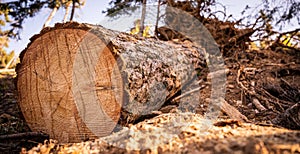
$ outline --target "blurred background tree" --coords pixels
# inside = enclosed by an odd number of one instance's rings
[[[44,24],[44,27],[48,26],[56,12],[59,8],[65,9],[65,15],[62,21],[65,22],[67,21],[67,17],[70,16],[69,20],[72,21],[75,13],[75,9],[81,7],[85,4],[85,0],[25,0],[13,1],[3,2],[3,0],[0,0],[0,58],[0,67],[6,67],[11,61],[15,56],[14,51],[8,51],[4,50],[9,46],[9,39],[20,39],[20,31],[22,28],[25,19],[33,17],[39,12],[43,9],[47,8],[52,10]],[[71,7],[71,14],[68,13]],[[16,65],[11,65],[8,67],[13,67]]]
[[[6,68],[7,66],[7,69],[10,68],[14,67],[16,65],[12,65],[8,66],[8,64],[12,63],[12,62],[14,59],[15,54],[14,51],[12,51],[8,53],[7,54],[6,50],[3,48],[8,47],[9,40],[8,37],[0,37],[0,68]]]
[[[271,40],[276,43],[266,46],[274,49],[278,47],[294,48],[299,49],[299,36],[300,14],[300,0],[288,0],[284,1],[278,0],[261,0],[261,5],[252,8],[247,6],[243,12],[244,16],[240,19],[234,19],[232,15],[226,13],[225,8],[218,0],[159,0],[147,0],[147,4],[155,4],[171,6],[188,12],[204,24],[211,25],[211,21],[222,23],[233,23],[234,27],[245,28],[252,30],[249,34],[252,38],[256,38],[260,41],[267,41]],[[20,39],[20,30],[21,30],[25,19],[33,17],[43,9],[47,8],[52,10],[46,21],[44,26],[47,26],[52,19],[58,9],[65,9],[65,14],[62,21],[66,22],[69,16],[69,20],[73,20],[75,9],[83,6],[86,0],[29,0],[7,1],[0,0],[0,38],[1,44],[0,49],[1,53],[0,56],[9,55],[5,49],[8,45],[9,39]],[[112,16],[124,8],[139,6],[146,2],[145,0],[111,0],[107,9],[102,12],[108,16]],[[285,25],[292,23],[297,23],[295,30],[289,31],[284,30]],[[211,28],[208,26],[208,31],[212,31],[216,28]],[[4,62],[10,61],[5,58]],[[219,36],[215,34],[216,40]],[[221,40],[217,43],[223,43]],[[219,8],[224,8],[222,9],[216,10]],[[217,32],[211,32],[213,33],[217,34]],[[3,63],[1,59],[1,65]]]
[[[300,15],[300,1],[296,0],[288,0],[284,1],[278,0],[261,0],[261,2],[258,6],[250,7],[247,5],[242,13],[243,17],[240,19],[235,19],[233,15],[226,13],[226,8],[217,0],[160,0],[160,4],[158,0],[149,0],[148,4],[154,4],[171,6],[187,12],[199,20],[212,34],[220,46],[234,46],[234,44],[224,44],[229,39],[220,40],[220,36],[234,35],[241,38],[234,38],[237,39],[242,39],[249,42],[246,44],[253,44],[251,40],[246,38],[256,38],[252,41],[259,41],[258,45],[265,44],[265,47],[274,49],[274,46],[287,47],[291,49],[299,50],[299,35]],[[142,0],[112,0],[109,7],[103,12],[108,16],[114,16],[122,12],[121,9],[142,5]],[[231,28],[231,32],[227,32],[226,34],[219,34],[225,31],[224,25],[235,27],[240,29],[244,27],[244,31],[237,32],[240,30]],[[285,25],[289,25],[296,22],[295,30],[289,32],[284,29]],[[286,40],[282,39],[283,36],[288,36],[290,41],[288,42],[292,42],[293,46],[286,44]],[[219,27],[223,24],[223,28]],[[227,47],[226,50],[230,50]]]

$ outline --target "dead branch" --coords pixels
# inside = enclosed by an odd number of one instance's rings
[[[247,93],[253,97],[255,97],[259,99],[264,101],[266,105],[266,108],[269,109],[270,107],[269,102],[272,102],[273,103],[280,108],[281,111],[284,111],[283,107],[281,105],[278,101],[279,100],[275,101],[271,100],[263,96],[256,93],[256,91],[252,90],[250,90],[246,87],[243,85],[244,84],[240,82],[239,79],[241,75],[241,71],[245,70],[243,69],[239,69],[238,72],[237,76],[236,81],[241,88]]]
[[[252,102],[258,110],[263,111],[267,110],[266,109],[259,101],[258,99],[254,98],[253,97]]]
[[[56,13],[58,9],[58,7],[54,7],[51,12],[44,24],[43,27],[43,28],[48,27],[51,21]]]
[[[300,129],[300,101],[292,106],[283,113],[279,115],[276,119],[273,120],[273,124],[274,123],[278,125],[283,126],[287,128],[294,129]]]
[[[72,2],[67,2],[65,5],[65,14],[63,19],[63,23],[67,22],[67,18],[69,14],[69,12],[70,6]]]
[[[236,108],[231,105],[225,100],[224,99],[221,103],[221,111],[225,113],[232,119],[240,120],[241,121],[245,122],[249,122],[249,121],[246,116],[245,116],[239,112]]]
[[[294,50],[298,52],[300,52],[300,49],[296,48],[298,47],[292,46],[294,47],[286,45],[281,42],[280,40],[282,37],[283,36],[289,34],[291,34],[290,38],[293,38],[300,30],[300,28],[298,28],[294,30],[281,33],[279,32],[273,32],[279,34],[277,38],[275,39],[273,44],[270,46],[273,47],[279,46],[280,47],[289,49]]]
[[[195,92],[199,91],[207,86],[203,85],[202,86],[195,88],[185,93],[181,94],[181,95],[174,98],[173,101],[175,101],[187,96]]]
[[[8,69],[14,61],[15,61],[16,57],[12,57],[14,58],[11,58],[9,62],[6,64],[5,69]]]
[[[46,134],[39,132],[25,132],[25,133],[9,134],[4,135],[0,135],[0,140],[4,140],[15,139],[30,138],[37,137],[45,138],[49,138],[50,137]]]
[[[0,69],[0,73],[11,73],[15,72],[15,69]]]

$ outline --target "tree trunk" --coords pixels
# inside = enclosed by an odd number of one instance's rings
[[[161,1],[159,0],[158,1],[157,9],[156,20],[154,34],[156,36],[158,36],[158,24],[160,17],[160,9]]]
[[[45,22],[43,26],[43,28],[48,26],[56,13],[58,9],[58,7],[54,7],[49,16]]]
[[[142,4],[142,8],[141,21],[139,35],[142,36],[143,36],[143,34],[145,27],[145,23],[146,9],[147,5],[146,7],[147,1],[148,0],[143,0]]]
[[[34,36],[26,49],[21,53],[20,58],[21,63],[17,66],[17,86],[20,106],[26,120],[32,130],[49,134],[51,138],[57,139],[61,142],[76,142],[97,137],[109,135],[118,124],[130,123],[142,116],[158,110],[185,85],[197,76],[197,72],[193,71],[206,65],[202,49],[195,47],[191,43],[181,44],[160,41],[154,38],[147,39],[111,30],[98,26],[71,22],[64,24],[56,24],[54,28],[44,28],[40,34]]]
[[[69,13],[70,6],[72,2],[67,2],[65,6],[65,14],[63,19],[63,23],[67,22],[67,20]]]
[[[71,12],[70,21],[73,21],[74,16],[76,7],[76,2],[78,1],[74,0],[72,2],[72,8]]]

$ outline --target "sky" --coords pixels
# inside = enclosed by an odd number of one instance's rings
[[[24,50],[29,42],[29,40],[34,34],[38,34],[41,30],[43,26],[44,23],[48,17],[51,11],[50,9],[42,9],[37,15],[32,18],[25,19],[21,33],[20,38],[21,36],[21,40],[11,40],[9,44],[9,49],[8,47],[7,52],[14,50],[17,54]],[[109,0],[86,0],[86,2],[84,6],[80,9],[76,9],[75,14],[74,20],[79,22],[86,23],[96,24],[100,22],[103,18],[104,16],[101,11],[108,7]],[[54,26],[54,23],[60,22],[63,20],[64,12],[62,9],[59,9],[55,16],[50,24],[50,26]]]
[[[32,18],[29,18],[25,20],[22,31],[20,36],[22,40],[11,40],[7,52],[14,50],[18,55],[22,50],[24,50],[29,42],[29,40],[34,34],[38,34],[41,30],[44,23],[49,15],[51,11],[50,9],[44,9]],[[109,0],[86,0],[85,4],[82,8],[75,11],[75,16],[74,20],[81,23],[100,24],[105,27],[109,26],[105,19],[105,15],[101,12],[109,6]],[[242,16],[240,14],[247,4],[249,5],[249,1],[245,0],[219,0],[218,2],[222,3],[226,8],[226,12],[229,14],[233,14],[236,19]],[[54,23],[61,22],[63,18],[64,14],[64,10],[59,9],[49,26],[54,26]],[[250,6],[255,6],[261,2],[260,0],[252,0]],[[114,26],[120,26],[119,24]],[[126,23],[126,18],[125,21]],[[132,24],[134,23],[129,23]]]

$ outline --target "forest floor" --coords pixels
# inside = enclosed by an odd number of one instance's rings
[[[33,146],[37,146],[30,151],[50,151],[54,152],[59,150],[69,153],[83,152],[108,153],[202,153],[283,153],[300,153],[300,129],[298,124],[288,120],[282,115],[291,107],[300,103],[300,53],[283,51],[259,50],[244,50],[229,54],[224,56],[225,64],[229,70],[227,74],[226,95],[225,100],[234,107],[247,118],[247,122],[231,118],[224,113],[220,115],[218,119],[214,121],[209,125],[202,116],[205,111],[201,109],[208,105],[206,101],[210,93],[209,88],[204,88],[201,92],[201,98],[203,101],[196,114],[165,113],[129,126],[107,137],[80,143],[74,143],[59,145],[51,139],[49,143],[43,141],[48,138],[45,134],[38,134],[31,133],[21,113],[17,103],[17,95],[16,88],[14,84],[14,75],[0,75],[0,153],[20,153],[22,146],[30,150]],[[299,119],[300,113],[294,115]]]

